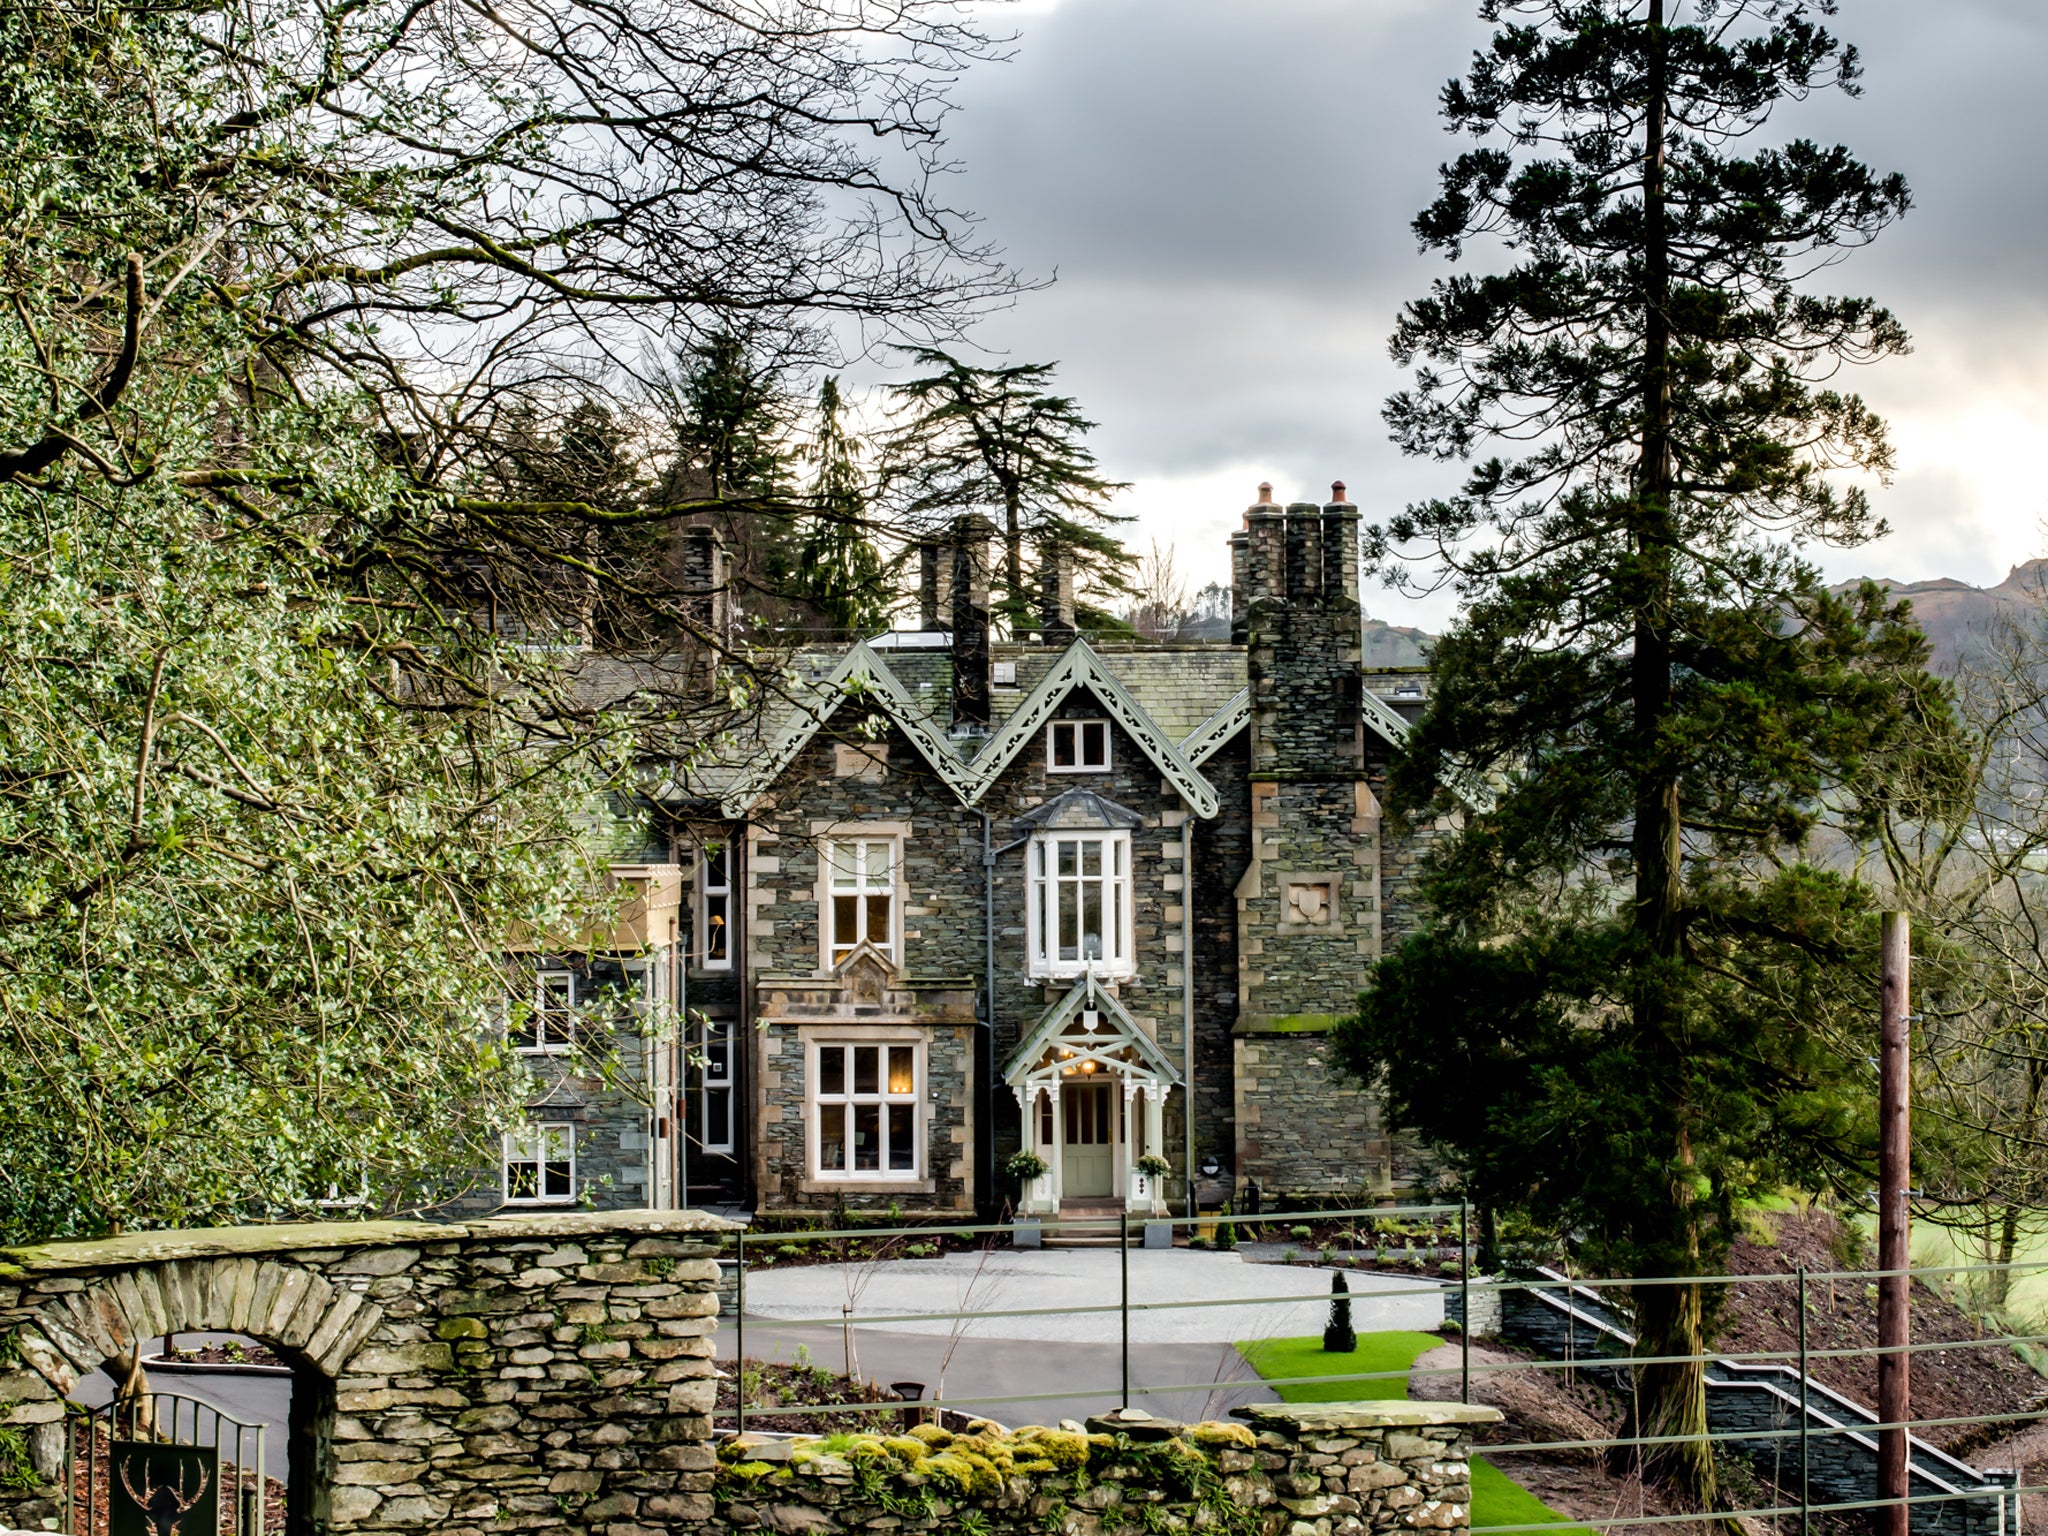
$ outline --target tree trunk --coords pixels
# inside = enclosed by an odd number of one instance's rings
[[[1006,486],[1005,525],[1005,570],[1006,602],[1012,641],[1016,639],[1021,632],[1032,627],[1024,586],[1020,493],[1015,486]]]
[[[1646,1365],[1638,1370],[1634,1400],[1625,1421],[1624,1438],[1692,1437],[1676,1443],[1623,1448],[1614,1459],[1625,1464],[1616,1471],[1640,1467],[1645,1481],[1683,1492],[1707,1506],[1713,1498],[1715,1482],[1711,1444],[1706,1440],[1705,1364],[1696,1358],[1680,1363]],[[1639,1353],[1652,1357],[1702,1355],[1704,1300],[1702,1287],[1696,1284],[1643,1286],[1635,1291],[1635,1319]]]
[[[2009,1299],[2011,1282],[2010,1268],[2015,1256],[2021,1208],[2015,1203],[2006,1203],[2002,1212],[1995,1262],[1997,1266],[1991,1273],[1989,1291],[1993,1307],[2004,1307]]]
[[[1684,1051],[1671,967],[1680,956],[1682,893],[1679,781],[1664,731],[1672,709],[1671,594],[1676,543],[1668,298],[1670,278],[1665,186],[1666,72],[1663,0],[1649,0],[1645,93],[1643,430],[1633,512],[1637,563],[1631,684],[1636,786],[1633,840],[1636,967],[1631,1013],[1644,1060],[1664,1066],[1665,1083],[1649,1085],[1660,1094],[1682,1080]],[[1711,1507],[1716,1481],[1706,1429],[1703,1361],[1647,1366],[1638,1373],[1633,1435],[1700,1437],[1673,1444],[1640,1448],[1644,1477],[1703,1507]],[[1699,1244],[1686,1104],[1668,1100],[1673,1127],[1668,1210],[1663,1231],[1638,1234],[1650,1268],[1667,1276],[1698,1274]],[[1651,1356],[1699,1356],[1705,1351],[1703,1297],[1697,1284],[1643,1287],[1637,1298],[1639,1348]]]

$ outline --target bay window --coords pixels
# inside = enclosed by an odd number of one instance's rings
[[[1031,974],[1058,977],[1092,972],[1107,976],[1132,975],[1130,846],[1128,833],[1043,833],[1032,840],[1029,851],[1028,939]]]
[[[822,1042],[811,1045],[810,1078],[811,1141],[815,1176],[822,1179],[916,1179],[920,1173],[920,1084],[923,1074],[923,1046],[916,1042]]]

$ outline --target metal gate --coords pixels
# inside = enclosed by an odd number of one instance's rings
[[[67,1422],[67,1463],[71,1470],[62,1529],[71,1536],[264,1536],[271,1512],[266,1478],[265,1425],[245,1423],[200,1400],[176,1394],[151,1392],[120,1399],[103,1407],[75,1412]]]

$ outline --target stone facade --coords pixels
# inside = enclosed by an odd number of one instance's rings
[[[691,1211],[515,1215],[470,1223],[376,1222],[155,1234],[0,1252],[0,1424],[29,1445],[33,1487],[0,1478],[0,1522],[39,1529],[61,1517],[66,1401],[79,1378],[141,1341],[175,1332],[220,1331],[257,1337],[293,1366],[291,1533],[437,1533],[447,1536],[546,1531],[551,1536],[641,1536],[694,1527],[713,1513],[710,1426],[717,1244],[731,1225]]]
[[[1122,1529],[1205,1529],[1238,1536],[1349,1536],[1388,1531],[1457,1531],[1470,1529],[1469,1443],[1475,1428],[1500,1420],[1496,1409],[1447,1403],[1370,1402],[1291,1406],[1272,1404],[1237,1411],[1249,1424],[1176,1425],[1140,1414],[1117,1414],[1056,1430],[983,1431],[959,1436],[924,1427],[905,1435],[870,1435],[828,1453],[817,1440],[781,1441],[755,1437],[724,1443],[716,1486],[717,1516],[702,1528],[708,1533],[981,1530],[993,1536],[1093,1536]]]
[[[1399,1187],[1414,1158],[1390,1144],[1373,1106],[1334,1070],[1329,1038],[1388,941],[1415,928],[1414,875],[1434,828],[1410,829],[1385,815],[1375,786],[1424,697],[1415,678],[1371,675],[1362,667],[1356,512],[1338,488],[1329,506],[1256,504],[1236,536],[1233,643],[1114,647],[1070,639],[1063,573],[1038,572],[1045,617],[1039,632],[985,637],[986,529],[971,520],[921,549],[923,629],[796,658],[794,693],[715,763],[684,771],[656,805],[677,865],[696,867],[702,847],[733,849],[733,969],[686,968],[689,1005],[731,1024],[742,1059],[742,1124],[721,1190],[766,1212],[820,1213],[839,1208],[993,1216],[1009,1201],[1049,1210],[1070,1194],[1056,1177],[1021,1187],[1003,1168],[1020,1147],[1064,1164],[1074,1137],[1111,1132],[1110,1201],[1184,1210],[1193,1170],[1212,1157],[1223,1172],[1204,1189],[1326,1196]],[[1125,844],[1115,911],[1129,951],[1101,953],[1095,979],[1115,1001],[1120,1048],[1091,1035],[1092,1061],[1054,1040],[1030,1046],[1074,1058],[1065,1077],[1017,1057],[1045,1017],[1073,1001],[1084,967],[1032,949],[1044,901],[1030,864],[1050,837],[1045,818]],[[915,1169],[826,1166],[842,1150],[823,1132],[813,1053],[823,1040],[912,1039],[921,1045]],[[855,998],[827,864],[832,846],[867,839],[894,849],[892,931],[875,949],[877,1001]],[[1099,1113],[1074,1096],[1096,1070],[1124,1092]],[[1170,1174],[1140,1178],[1139,1159],[1164,1155]],[[1075,1184],[1099,1198],[1099,1169]]]

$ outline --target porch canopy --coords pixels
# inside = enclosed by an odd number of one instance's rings
[[[1028,1118],[1034,1098],[1063,1084],[1098,1076],[1120,1083],[1126,1096],[1143,1094],[1163,1102],[1169,1090],[1183,1081],[1181,1073],[1115,997],[1091,974],[1083,976],[1067,993],[1050,1005],[1005,1064],[1002,1072]]]

